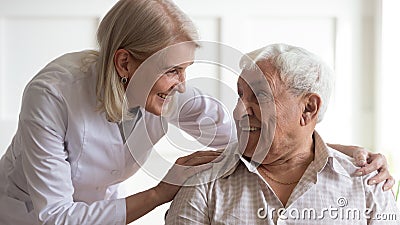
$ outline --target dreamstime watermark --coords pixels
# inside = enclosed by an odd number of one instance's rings
[[[257,209],[257,217],[261,219],[267,219],[267,218],[272,220],[276,217],[281,220],[322,220],[326,219],[335,220],[368,220],[391,221],[395,221],[399,219],[396,214],[392,213],[374,213],[372,209],[367,208],[363,210],[356,208],[347,208],[348,204],[348,199],[341,197],[337,199],[336,206],[331,206],[323,208],[304,208],[300,209],[296,208],[271,208],[268,206]]]

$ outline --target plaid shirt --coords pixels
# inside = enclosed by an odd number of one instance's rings
[[[397,207],[392,192],[382,192],[382,183],[377,185],[368,185],[367,180],[376,174],[372,173],[361,177],[354,176],[356,169],[351,158],[326,146],[320,136],[314,131],[315,153],[314,161],[309,165],[301,179],[291,194],[286,206],[282,204],[272,189],[258,172],[256,163],[247,161],[238,154],[232,154],[223,161],[228,162],[234,162],[233,166],[209,170],[191,178],[190,182],[199,182],[209,180],[211,175],[215,177],[223,170],[223,176],[210,182],[204,182],[198,185],[182,187],[173,201],[166,217],[166,224],[176,225],[201,224],[297,224],[309,225],[314,224],[385,224],[400,224],[400,213]],[[237,143],[230,147],[237,150]]]

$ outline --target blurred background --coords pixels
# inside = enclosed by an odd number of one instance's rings
[[[400,49],[400,32],[397,23],[400,19],[400,2],[396,0],[260,0],[214,1],[176,0],[177,4],[192,18],[199,30],[202,40],[216,41],[233,47],[244,53],[272,43],[282,42],[303,47],[322,57],[336,71],[336,80],[335,89],[325,118],[317,128],[327,142],[363,146],[373,151],[383,153],[389,160],[391,172],[398,180],[400,176],[400,165],[396,163],[400,158],[400,147],[396,141],[400,133],[400,113],[399,92],[400,74],[397,67],[398,53]],[[0,0],[0,155],[4,152],[9,144],[16,129],[22,93],[25,85],[35,74],[51,60],[67,52],[97,48],[95,37],[98,22],[117,0],[34,0]],[[195,65],[187,71],[188,80],[192,80],[194,85],[197,78],[206,77],[222,81],[234,90],[236,89],[236,78],[225,74],[223,69],[202,65]],[[140,171],[124,184],[127,194],[142,191],[155,185],[159,182],[144,171]],[[215,86],[199,82],[198,87],[226,103],[229,110],[234,102],[223,90],[216,81]],[[170,204],[165,204],[132,224],[162,224],[164,215]],[[163,139],[155,148],[158,153],[173,160],[183,153],[176,152],[168,139]],[[209,52],[215,57],[227,57],[218,49]]]

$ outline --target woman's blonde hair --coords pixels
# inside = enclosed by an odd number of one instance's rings
[[[115,68],[113,59],[116,51],[122,48],[128,51],[137,60],[141,62],[156,52],[172,44],[182,41],[193,41],[198,39],[198,34],[196,29],[191,20],[170,0],[119,0],[106,15],[100,23],[97,33],[97,38],[99,46],[98,61],[98,76],[96,90],[97,97],[99,104],[99,109],[105,111],[107,119],[111,122],[121,122],[124,106],[124,97],[125,91]]]

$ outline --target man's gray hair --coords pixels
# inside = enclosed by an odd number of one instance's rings
[[[310,93],[316,93],[322,98],[322,105],[318,115],[317,122],[321,122],[326,111],[333,86],[333,80],[334,78],[332,69],[316,55],[302,48],[288,45],[286,44],[272,44],[249,53],[240,60],[240,67],[243,69],[254,69],[256,62],[267,61],[273,65],[278,73],[281,79],[287,86],[292,93],[298,96],[299,95]]]

